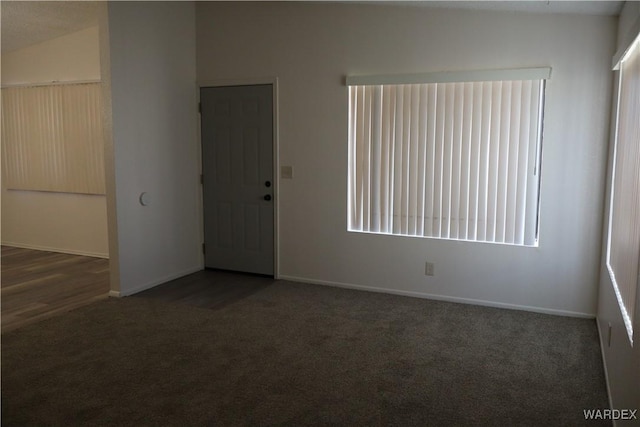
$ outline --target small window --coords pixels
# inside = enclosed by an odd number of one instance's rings
[[[105,194],[104,151],[102,120],[102,88],[99,82],[21,86],[2,88],[1,136],[2,140],[2,164],[4,185],[11,190],[45,191],[90,194]]]
[[[466,73],[462,76],[471,81],[459,81],[457,74],[409,76],[409,82],[375,84],[376,77],[348,78],[349,102],[348,230],[352,231],[532,246],[537,246],[542,129],[545,79],[538,77],[540,68],[522,73],[494,72],[497,77],[527,77],[519,79],[486,79],[486,73]],[[542,69],[542,74],[548,77],[549,69]]]
[[[611,186],[610,211],[608,229],[607,266],[630,340],[633,345],[633,330],[634,312],[639,275],[640,241],[640,76],[640,34],[619,61],[617,65],[619,69],[618,104],[615,132],[613,168]]]

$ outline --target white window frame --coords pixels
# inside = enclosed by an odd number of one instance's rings
[[[607,244],[606,265],[619,306],[631,346],[633,346],[634,331],[633,324],[635,315],[637,294],[639,287],[640,277],[636,276],[635,281],[621,273],[620,280],[626,283],[620,283],[616,274],[616,269],[612,260],[612,246],[616,244],[613,240],[613,223],[616,205],[615,195],[616,191],[616,173],[620,139],[619,134],[621,123],[621,105],[624,74],[622,64],[628,59],[630,54],[634,54],[639,56],[636,60],[640,60],[640,21],[639,19],[631,33],[630,42],[613,57],[613,70],[619,70],[618,76],[618,91],[616,95],[616,111],[614,140],[609,205],[609,219],[607,227]],[[631,256],[635,264],[629,267],[640,271],[640,258]],[[627,230],[631,233],[640,233],[640,228],[635,230]],[[634,234],[636,240],[640,237]],[[640,185],[637,181],[636,186]]]
[[[539,210],[540,206],[539,191],[542,144],[542,128],[544,104],[545,82],[551,77],[551,68],[534,68],[502,70],[466,71],[457,72],[427,73],[400,75],[351,76],[346,78],[346,85],[350,87],[349,102],[349,160],[348,205],[348,231],[432,238],[506,244],[513,244],[521,246],[538,246]],[[509,83],[530,81],[539,82],[540,86],[535,92],[539,95],[537,110],[529,108],[538,118],[537,123],[529,122],[532,128],[536,124],[535,150],[532,157],[535,183],[535,191],[528,191],[535,200],[535,215],[529,215],[528,221],[533,224],[527,225],[528,234],[535,233],[534,237],[525,240],[494,236],[490,237],[477,234],[470,235],[468,225],[467,232],[460,234],[447,232],[443,235],[439,230],[437,234],[428,231],[426,226],[409,230],[403,226],[401,231],[387,227],[370,227],[353,220],[354,209],[369,202],[354,199],[353,188],[357,187],[356,180],[359,174],[370,176],[370,182],[377,181],[372,185],[371,198],[377,197],[380,180],[373,176],[375,172],[356,172],[354,164],[357,143],[363,136],[356,136],[357,130],[353,128],[357,118],[352,117],[358,115],[354,109],[354,96],[364,89],[358,87],[377,86],[376,91],[384,90],[385,86],[390,85],[395,89],[399,85],[413,85],[453,83],[498,82]],[[378,114],[382,114],[383,107],[371,105],[365,114],[374,117]],[[453,217],[442,222],[462,221]],[[424,183],[418,178],[420,188],[424,188]],[[428,166],[424,165],[418,170],[423,170]],[[387,211],[386,216],[393,215]],[[469,214],[466,221],[472,218]],[[527,187],[522,192],[527,193]],[[372,127],[371,133],[376,132]],[[489,221],[488,216],[484,221]],[[367,210],[367,206],[362,209]]]

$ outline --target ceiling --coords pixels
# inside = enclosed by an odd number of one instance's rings
[[[98,2],[90,1],[8,1],[4,0],[0,2],[1,18],[1,48],[3,53],[25,47],[87,28],[98,25]]]
[[[90,27],[98,24],[98,2],[94,1],[9,1],[5,0],[0,2],[1,16],[1,52],[8,52]],[[622,7],[623,1],[555,1],[543,0],[521,1],[392,1],[354,1],[360,3],[391,4],[411,6],[484,10],[531,12],[536,13],[566,13],[600,15],[618,15]],[[355,2],[347,0],[341,2]]]

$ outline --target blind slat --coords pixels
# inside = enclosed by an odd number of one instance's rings
[[[363,144],[362,167],[363,171],[362,192],[362,215],[363,227],[370,229],[371,225],[370,202],[371,188],[371,147],[371,137],[372,127],[375,127],[375,123],[372,120],[372,87],[365,87],[364,94],[364,108],[363,133]]]
[[[462,179],[461,214],[463,218],[460,222],[461,227],[460,239],[467,240],[469,235],[469,231],[471,219],[470,210],[471,212],[471,177],[474,172],[475,163],[472,162],[472,146],[473,102],[473,85],[469,83],[465,83],[463,97],[464,119],[462,139],[463,137],[462,148]]]
[[[390,210],[390,178],[392,171],[392,155],[391,136],[393,131],[391,125],[391,96],[389,87],[384,87],[382,93],[382,101],[383,105],[382,114],[382,142],[383,146],[382,153],[383,157],[382,166],[381,195],[381,226],[380,231],[385,233],[389,232]]]
[[[434,236],[434,223],[433,219],[435,211],[434,206],[435,183],[436,147],[435,137],[436,133],[436,104],[437,94],[435,85],[427,85],[428,100],[427,107],[427,111],[431,113],[427,115],[427,129],[426,142],[427,146],[426,151],[427,156],[426,165],[427,169],[425,172],[426,186],[426,212],[424,236]]]
[[[419,151],[418,154],[419,158],[418,163],[418,186],[417,190],[418,194],[418,216],[416,219],[417,226],[416,235],[424,235],[425,231],[426,202],[427,192],[426,169],[427,171],[427,140],[428,94],[426,85],[421,85],[419,89],[419,115],[420,121],[419,125],[418,146]]]

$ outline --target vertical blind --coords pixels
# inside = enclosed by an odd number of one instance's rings
[[[632,329],[636,296],[639,278],[640,240],[640,38],[638,38],[620,65],[617,131],[614,155],[613,183],[609,229],[608,266],[630,339],[632,340]]]
[[[538,198],[544,80],[523,80],[416,84],[350,85],[349,156],[349,231],[357,231],[501,243],[533,246],[537,244]]]
[[[24,87],[2,88],[2,146],[4,179],[7,189],[100,194],[105,194],[104,174],[101,91],[100,83],[82,83]]]

